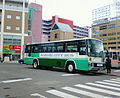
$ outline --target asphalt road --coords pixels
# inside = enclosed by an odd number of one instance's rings
[[[105,97],[120,98],[120,93],[119,95],[120,89],[120,77],[119,77],[116,75],[108,75],[100,72],[95,74],[89,73],[89,74],[82,72],[77,72],[73,74],[68,73],[63,70],[59,69],[52,69],[52,70],[45,68],[37,69],[33,69],[31,65],[20,64],[16,63],[0,63],[0,98],[88,98],[92,97],[96,98]]]

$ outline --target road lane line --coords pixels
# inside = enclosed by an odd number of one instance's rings
[[[70,91],[76,93],[87,96],[97,98],[109,98],[111,97],[104,96],[97,94],[89,92],[82,90],[70,87],[63,87],[62,89]]]
[[[74,86],[78,87],[91,90],[99,92],[106,93],[111,95],[120,96],[120,93],[119,92],[115,92],[110,90],[102,89],[98,88],[85,85],[82,84],[78,84]]]
[[[102,80],[106,82],[116,83],[120,84],[120,82],[118,82],[110,80]]]
[[[120,87],[120,85],[112,83],[104,82],[98,81],[94,81],[97,83],[109,85],[114,86]]]
[[[62,92],[57,90],[50,90],[46,91],[46,92],[57,96],[63,98],[79,98],[81,97],[74,96],[67,93]]]
[[[41,98],[48,98],[38,93],[33,93],[35,94],[31,94],[31,96],[39,96]]]
[[[23,79],[10,80],[2,81],[0,83],[11,83],[16,82],[25,81],[32,80],[32,78],[25,78]]]
[[[109,89],[116,90],[120,91],[120,88],[108,86],[99,84],[93,83],[86,83],[86,84],[99,87],[105,88]]]
[[[79,75],[81,74],[63,74],[60,76],[70,76]]]

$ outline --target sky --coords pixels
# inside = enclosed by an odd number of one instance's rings
[[[37,2],[35,3],[39,4],[43,6],[43,16],[42,16],[44,20],[51,19],[53,15],[54,17],[55,15],[61,18],[68,19],[68,20],[72,20],[74,24],[74,25],[85,26],[91,26],[92,22],[92,10],[103,6],[111,4],[113,0],[29,0],[29,2]]]

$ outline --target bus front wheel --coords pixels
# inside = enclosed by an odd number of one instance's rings
[[[75,69],[74,63],[71,62],[67,64],[66,71],[72,73],[76,70]]]
[[[33,68],[36,69],[38,68],[38,63],[39,62],[35,61],[33,63]]]

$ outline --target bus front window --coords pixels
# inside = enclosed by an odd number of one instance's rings
[[[101,41],[92,39],[89,39],[88,42],[88,56],[97,57],[103,57],[103,45]]]

